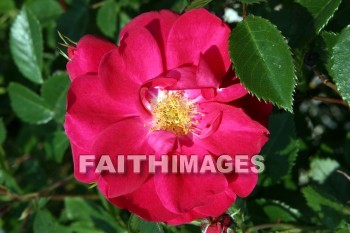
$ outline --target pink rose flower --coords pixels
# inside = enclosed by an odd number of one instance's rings
[[[189,222],[195,219],[222,215],[235,200],[236,196],[245,197],[251,193],[257,182],[257,174],[251,172],[244,174],[225,174],[221,173],[205,174],[152,174],[143,170],[140,174],[132,172],[133,164],[128,162],[125,174],[95,173],[95,167],[89,167],[86,173],[79,172],[79,159],[81,155],[110,155],[114,164],[118,164],[114,155],[142,154],[159,156],[164,154],[173,155],[211,155],[213,160],[222,155],[257,155],[268,139],[268,131],[265,127],[272,108],[270,104],[261,103],[255,98],[249,95],[234,74],[228,52],[228,38],[231,30],[216,16],[203,9],[198,9],[179,15],[167,10],[145,13],[132,20],[121,32],[119,46],[89,35],[82,38],[75,48],[69,48],[70,60],[66,66],[72,81],[68,95],[65,129],[70,140],[73,154],[75,177],[80,181],[86,183],[96,182],[100,191],[112,203],[121,208],[125,208],[146,220],[178,224]]]

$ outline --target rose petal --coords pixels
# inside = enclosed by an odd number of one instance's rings
[[[222,117],[220,125],[217,130],[208,137],[201,139],[197,137],[194,137],[194,141],[211,152],[217,155],[227,154],[232,156],[239,155],[254,155],[258,153],[267,140],[268,130],[245,114],[243,110],[229,105],[212,102],[210,103],[202,103],[200,106],[200,111],[205,114],[220,111],[222,111]]]
[[[193,212],[199,213],[206,216],[207,217],[216,217],[222,214],[227,211],[227,210],[232,204],[235,201],[236,197],[235,193],[233,192],[229,189],[227,189],[227,190],[221,193],[214,195],[213,198],[212,202],[204,206],[196,207]]]
[[[174,79],[178,81],[173,85],[168,87],[167,89],[170,90],[179,90],[194,89],[198,89],[199,87],[197,83],[196,76],[196,68],[193,66],[186,66],[182,67],[179,67],[171,70],[166,74],[166,78]]]
[[[178,215],[174,218],[166,221],[167,224],[174,225],[181,225],[187,223],[189,223],[197,219],[199,219],[207,217],[206,215],[202,215],[198,213],[195,213],[192,211]]]
[[[98,71],[99,65],[104,55],[113,49],[115,49],[117,46],[109,42],[96,37],[91,35],[86,35],[80,39],[75,50],[73,55],[72,60],[67,63],[67,70],[69,74],[71,80],[72,80],[81,75],[92,73],[97,73]]]
[[[125,206],[128,210],[149,221],[164,222],[177,216],[175,213],[173,213],[166,209],[160,201],[157,194],[153,179],[148,179],[141,187],[134,192],[129,194],[125,195],[123,199],[114,198],[109,200],[119,206]]]
[[[121,42],[120,47],[116,50],[114,50],[105,56],[100,65],[99,73],[104,87],[111,96],[128,105],[134,105],[141,106],[139,90],[142,85],[142,83],[157,76],[163,72],[162,61],[158,46],[150,33],[146,29],[140,28],[126,33]]]
[[[242,84],[234,84],[224,88],[219,88],[216,94],[216,95],[212,101],[223,102],[228,102],[241,98],[249,93],[247,91]]]
[[[149,134],[148,138],[148,142],[150,146],[154,149],[155,153],[159,155],[163,155],[167,154],[171,151],[173,151],[177,141],[177,136],[173,133],[162,130],[158,130]]]
[[[74,166],[74,175],[77,180],[84,183],[89,183],[96,182],[99,176],[99,174],[96,174],[95,171],[95,166],[88,166],[85,173],[80,172],[80,164],[79,160],[82,155],[90,155],[88,152],[74,144],[75,143],[71,143],[72,153],[73,160]]]
[[[179,174],[172,173],[166,174],[159,173],[154,176],[157,193],[164,206],[172,212],[181,213],[185,213],[196,207],[205,205],[211,202],[214,195],[224,191],[227,186],[227,181],[225,177],[222,173],[207,173],[203,174],[195,173],[187,173]],[[186,154],[184,150],[180,154],[189,156],[189,152],[195,155],[199,155],[198,158],[202,161],[203,155],[195,153],[201,149],[197,149],[193,150],[189,150]],[[199,162],[199,169],[200,170],[201,161]]]
[[[212,70],[208,62],[207,62],[205,57],[201,54],[200,57],[198,65],[196,77],[198,86],[203,87],[210,87],[215,88],[219,87],[221,77],[219,76],[220,77],[215,76],[215,74]]]
[[[248,169],[248,173],[237,173],[229,179],[229,186],[232,190],[232,191],[238,195],[238,196],[243,198],[246,197],[252,192],[256,185],[258,180],[258,174],[253,172]]]
[[[175,13],[168,10],[162,10],[159,12],[149,12],[142,14],[135,18],[126,25],[123,29],[120,34],[120,38],[123,38],[124,35],[130,31],[143,27],[150,31],[150,32],[155,39],[160,49],[162,56],[164,64],[164,69],[166,68],[165,65],[166,58],[165,53],[165,46],[168,36],[170,30],[173,24],[179,16],[179,15]]]
[[[120,105],[106,93],[101,85],[100,81],[96,75],[84,75],[86,76],[81,76],[73,80],[67,95],[67,113],[64,126],[67,134],[71,142],[79,147],[83,148],[88,152],[97,135],[109,126],[123,119],[134,115],[135,110]]]
[[[148,155],[153,154],[154,151],[150,148],[147,142],[147,134],[149,129],[145,127],[140,117],[132,117],[116,123],[100,134],[94,144],[92,150],[95,155],[109,155],[116,170],[117,170],[119,164],[115,155],[122,155],[126,156],[131,155]],[[140,172],[138,174],[134,169],[133,161],[125,159],[125,174],[105,172],[107,173],[101,173],[101,178],[105,181],[108,186],[107,193],[103,193],[109,198],[113,198],[133,192],[143,184],[149,176],[147,162],[145,161],[141,162]]]
[[[204,9],[196,9],[187,12],[179,17],[173,25],[172,29],[170,31],[166,46],[167,64],[168,69],[172,69],[185,64],[192,64],[197,66],[201,55],[203,55],[213,71],[218,77],[222,77],[226,72],[231,64],[228,52],[228,41],[230,30],[227,25],[223,23],[221,19],[210,13]]]

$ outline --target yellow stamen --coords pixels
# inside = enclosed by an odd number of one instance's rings
[[[179,91],[172,92],[165,92],[160,96],[155,104],[154,104],[152,113],[154,117],[153,126],[150,131],[161,130],[165,130],[174,133],[178,135],[185,135],[192,132],[193,126],[199,122],[193,118],[198,114],[198,108],[196,104],[183,95],[183,93]]]

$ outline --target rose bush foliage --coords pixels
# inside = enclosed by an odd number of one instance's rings
[[[350,33],[350,0],[289,1],[285,0],[225,0],[219,1],[199,0],[0,0],[0,232],[114,233],[119,232],[141,233],[238,232],[334,232],[341,233],[349,231],[350,155],[349,92],[350,54],[349,38]],[[265,169],[259,176],[249,174],[243,177],[232,174],[205,176],[150,174],[134,175],[129,173],[112,176],[94,173],[94,167],[90,167],[87,174],[78,173],[78,156],[82,153],[124,153],[138,151],[155,154],[161,159],[160,154],[173,150],[169,154],[192,151],[202,154],[210,151],[212,161],[223,151],[231,153],[249,140],[253,146],[245,146],[246,152],[257,152],[268,137],[268,141],[260,152],[264,159]],[[174,124],[174,109],[183,115],[179,125]],[[271,106],[262,103],[254,96],[273,104],[275,108],[268,118]],[[261,129],[260,137],[256,130],[245,132],[253,127]],[[169,111],[168,103],[174,104],[178,107]],[[179,226],[170,226],[193,220],[198,220]],[[144,219],[169,223],[151,222]],[[205,123],[210,123],[206,130]]]

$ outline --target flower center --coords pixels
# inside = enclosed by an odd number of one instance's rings
[[[154,117],[153,126],[150,131],[161,130],[165,130],[174,133],[178,135],[185,135],[191,132],[193,128],[198,122],[195,118],[198,113],[198,108],[196,104],[191,100],[184,96],[184,94],[180,91],[160,91],[156,103],[154,104],[152,112]]]

